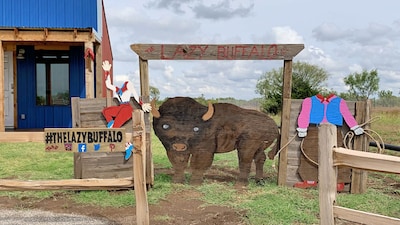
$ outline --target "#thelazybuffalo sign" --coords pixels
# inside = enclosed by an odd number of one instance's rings
[[[45,151],[50,152],[95,152],[99,151],[106,152],[120,152],[125,151],[125,142],[126,144],[125,129],[123,128],[114,128],[110,129],[106,128],[46,128],[44,131]]]

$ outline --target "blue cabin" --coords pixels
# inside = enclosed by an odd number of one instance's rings
[[[71,97],[89,98],[106,97],[106,92],[102,73],[101,62],[105,60],[112,62],[112,54],[103,4],[103,0],[0,0],[0,106],[0,132],[10,129],[21,129],[66,128],[72,127],[71,102]]]

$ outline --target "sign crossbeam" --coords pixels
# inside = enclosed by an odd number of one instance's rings
[[[290,60],[305,48],[303,44],[132,44],[131,49],[144,60]]]

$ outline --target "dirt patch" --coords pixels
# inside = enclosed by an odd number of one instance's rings
[[[190,224],[203,225],[242,225],[246,224],[246,212],[237,210],[223,206],[207,205],[201,200],[202,194],[196,190],[191,189],[183,191],[172,193],[165,200],[161,200],[157,205],[149,205],[150,224],[155,225],[186,225]],[[4,197],[0,197],[0,209],[31,209],[49,211],[57,213],[75,214],[110,220],[110,225],[132,225],[136,224],[136,207],[130,207],[115,208],[111,207],[98,207],[78,204],[69,199],[67,195],[61,194],[56,194],[49,198],[38,202],[29,198],[20,199]],[[216,170],[212,168],[205,178],[219,182],[230,182],[235,180],[237,171],[231,170]],[[172,174],[172,171],[167,169],[155,170],[165,174]]]
[[[155,205],[149,205],[150,224],[155,225],[185,225],[189,224],[208,225],[220,225],[218,224],[235,225],[246,224],[244,221],[245,212],[238,212],[230,208],[221,206],[205,206],[203,201],[198,200],[202,195],[192,189],[187,191],[174,193],[170,195],[164,200]],[[58,213],[75,214],[110,220],[110,225],[131,225],[136,224],[136,211],[135,207],[112,208],[113,207],[98,207],[76,204],[65,196],[55,196],[50,199],[45,199],[39,202],[32,202],[28,199],[19,199],[4,197],[0,197],[0,208],[11,209],[33,209],[53,212]]]

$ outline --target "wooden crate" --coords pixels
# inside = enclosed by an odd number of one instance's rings
[[[97,152],[92,153],[74,153],[74,176],[76,179],[97,178],[105,179],[129,177],[133,177],[133,165],[132,156],[127,162],[124,158],[124,152],[109,152],[105,153]],[[71,98],[72,120],[73,127],[89,128],[96,127],[106,127],[106,121],[102,115],[102,111],[106,106],[106,98],[85,99],[77,98]],[[150,146],[147,151],[146,152],[146,164],[145,166],[146,184],[153,186],[154,181],[154,176]],[[126,140],[132,142],[132,132],[133,128],[132,119],[122,126],[129,137]],[[134,109],[140,107],[131,99],[131,104]],[[111,105],[117,105],[119,101],[113,100]],[[148,147],[150,145],[150,137],[146,141]],[[150,129],[150,125],[146,125],[146,129]]]
[[[133,162],[132,157],[128,160],[124,159],[124,152],[89,152],[85,153],[74,153],[74,179],[101,178],[116,178],[133,177]]]

